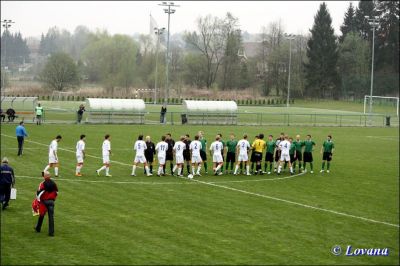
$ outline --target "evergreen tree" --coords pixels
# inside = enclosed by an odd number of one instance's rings
[[[359,33],[363,38],[368,40],[372,42],[372,32],[371,27],[368,22],[365,18],[365,16],[369,16],[371,17],[375,15],[376,14],[374,11],[375,5],[373,1],[371,0],[362,0],[360,1],[359,2],[358,7],[356,11],[356,19],[355,17],[356,24],[356,28]]]
[[[355,32],[356,30],[356,22],[355,11],[352,3],[350,1],[350,4],[348,8],[346,13],[345,13],[343,25],[340,28],[342,34],[339,39],[340,42],[342,43],[346,36],[349,32]]]
[[[305,89],[306,95],[311,96],[324,98],[328,95],[333,96],[335,99],[339,97],[341,91],[337,89],[338,78],[337,69],[338,52],[334,30],[332,26],[332,20],[325,2],[323,2],[314,18],[314,24],[312,29],[310,30],[311,36],[307,43],[307,52],[306,52],[309,62],[305,66],[307,84]]]

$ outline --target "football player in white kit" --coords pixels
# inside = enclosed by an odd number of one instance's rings
[[[184,176],[182,175],[184,160],[183,153],[184,149],[185,151],[186,145],[183,141],[186,137],[185,136],[181,136],[179,141],[176,142],[173,148],[173,150],[175,153],[175,157],[176,163],[173,169],[172,174],[174,175],[175,170],[178,169],[178,176],[180,177]]]
[[[216,140],[211,144],[210,149],[210,155],[212,155],[213,159],[213,164],[214,175],[222,175],[222,172],[219,172],[223,164],[223,160],[221,152],[223,148],[223,145],[220,139],[219,135],[217,135]]]
[[[281,152],[281,155],[278,168],[278,175],[280,174],[282,167],[282,163],[287,162],[288,162],[288,164],[290,169],[290,173],[292,176],[293,172],[292,165],[290,160],[290,156],[289,152],[291,144],[288,139],[288,137],[289,136],[285,135],[284,140],[279,142],[279,148]]]
[[[107,178],[113,176],[109,174],[110,162],[111,148],[110,135],[108,134],[106,135],[105,136],[105,140],[103,141],[102,148],[103,165],[100,169],[96,170],[97,175],[99,176],[100,172],[105,169]]]
[[[76,153],[77,163],[75,176],[82,176],[81,171],[81,170],[83,166],[85,155],[85,137],[86,137],[83,133],[80,137],[80,140],[77,142],[76,147]]]
[[[234,173],[234,175],[237,175],[238,170],[241,163],[242,161],[246,166],[246,175],[250,175],[250,169],[248,161],[248,154],[251,147],[250,144],[247,139],[247,135],[245,134],[244,133],[243,139],[239,141],[236,147],[237,152],[236,153],[238,154],[238,158]]]
[[[155,149],[157,152],[157,156],[159,164],[158,173],[157,171],[157,176],[164,175],[165,175],[163,168],[165,164],[166,158],[166,152],[168,148],[168,143],[165,142],[166,137],[164,134],[161,138],[161,141],[157,143]]]
[[[151,176],[152,175],[149,171],[149,167],[148,167],[146,158],[144,153],[147,148],[147,146],[145,142],[143,140],[143,135],[139,135],[137,140],[134,145],[134,149],[136,152],[135,158],[133,163],[131,176],[136,176],[135,173],[136,168],[138,163],[143,163],[145,168],[146,174],[147,176]]]
[[[54,167],[54,173],[55,177],[58,177],[59,163],[57,152],[58,148],[58,142],[62,139],[61,135],[57,135],[55,139],[53,140],[49,146],[49,164],[47,165],[43,171],[44,172],[48,171],[50,167],[51,168]]]
[[[195,140],[190,143],[189,148],[191,152],[191,159],[192,169],[192,173],[193,177],[196,173],[196,175],[201,176],[200,172],[201,168],[202,161],[200,153],[200,151],[202,148],[201,142],[199,140],[199,135],[195,135]],[[197,164],[197,170],[195,174],[195,168],[195,167]]]

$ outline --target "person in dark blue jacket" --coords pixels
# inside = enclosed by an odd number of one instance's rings
[[[24,126],[24,122],[22,121],[18,124],[20,125],[16,127],[16,135],[18,143],[18,152],[17,156],[22,156],[23,146],[24,141],[24,137],[27,137],[28,135]]]
[[[4,210],[9,204],[11,189],[14,186],[15,182],[15,178],[13,169],[8,165],[8,160],[5,156],[2,161],[2,164],[0,168],[0,199],[2,206],[2,210]]]

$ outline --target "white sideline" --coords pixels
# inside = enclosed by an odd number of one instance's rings
[[[265,198],[290,204],[299,206],[316,210],[331,213],[338,215],[354,218],[362,220],[369,222],[376,223],[399,228],[400,226],[400,225],[390,223],[371,219],[359,216],[349,214],[332,210],[317,207],[300,203],[288,200],[278,198],[261,194],[247,191],[230,187],[202,181],[198,180],[192,179],[193,182],[196,182],[211,186],[212,186],[242,193],[254,196]]]
[[[368,138],[372,138],[384,140],[393,141],[399,141],[399,136],[365,136]]]
[[[195,179],[190,179],[191,181],[199,183],[206,185],[225,189],[250,195],[268,199],[282,202],[294,205],[325,212],[331,213],[342,216],[349,217],[369,222],[374,223],[386,225],[388,226],[400,228],[400,225],[371,219],[363,217],[345,213],[327,209],[317,207],[288,200],[283,199],[270,196],[238,189],[214,183],[202,181]],[[44,146],[49,146],[35,141],[27,140],[26,141],[38,144]],[[111,161],[118,164],[131,166],[130,164],[120,163],[122,162]],[[68,149],[60,148],[58,149],[63,150],[74,153],[76,152]],[[4,134],[0,134],[7,137],[14,138],[14,137]],[[102,159],[96,156],[88,155],[90,157],[97,158]],[[297,176],[303,174],[303,173],[295,175]],[[237,180],[240,181],[245,181],[243,180]],[[295,176],[290,176],[291,178]],[[267,180],[269,179],[264,179]]]

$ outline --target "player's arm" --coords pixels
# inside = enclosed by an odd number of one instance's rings
[[[209,150],[210,152],[210,156],[212,156],[213,146],[211,145]]]

